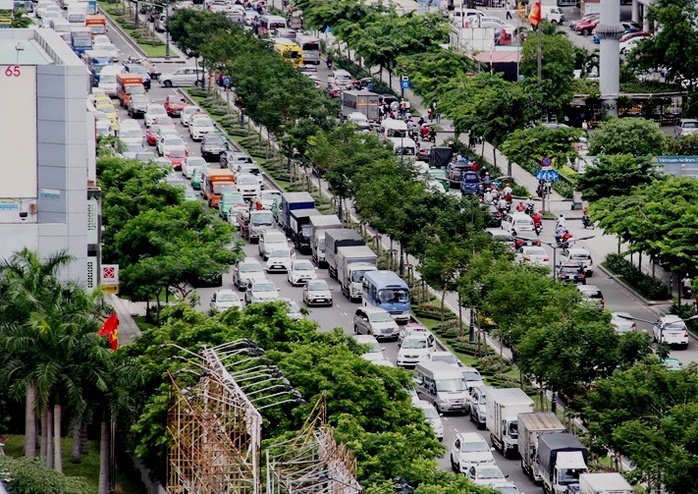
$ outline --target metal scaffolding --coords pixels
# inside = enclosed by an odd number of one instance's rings
[[[343,444],[338,444],[333,436],[332,430],[326,425],[326,413],[325,396],[323,395],[319,400],[304,426],[295,438],[269,447],[266,451],[267,480],[266,494],[357,494],[361,492],[361,487],[356,479],[356,460]]]

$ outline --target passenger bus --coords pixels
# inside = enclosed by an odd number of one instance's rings
[[[274,50],[279,53],[282,58],[290,62],[295,69],[304,63],[303,53],[300,47],[294,42],[285,38],[279,38],[274,40]]]
[[[296,42],[300,47],[302,51],[304,63],[307,64],[312,64],[319,65],[321,60],[321,49],[320,40],[315,37],[303,35],[297,36]]]
[[[406,324],[410,320],[411,299],[409,287],[396,273],[388,270],[377,270],[364,272],[362,295],[362,304],[365,306],[371,306],[380,307],[388,311],[395,320],[401,324]]]
[[[259,36],[273,36],[276,34],[276,30],[281,28],[285,29],[289,27],[288,26],[285,18],[280,16],[272,15],[263,15],[259,17]]]

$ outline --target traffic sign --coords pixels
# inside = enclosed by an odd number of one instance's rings
[[[541,160],[541,166],[544,167],[548,167],[552,165],[552,161],[550,157],[546,156],[544,156]]]
[[[411,85],[411,84],[410,80],[408,76],[402,76],[401,81],[401,89],[410,89]]]
[[[227,89],[231,87],[232,83],[232,79],[228,76],[224,76],[222,81],[223,83],[223,87]]]
[[[541,180],[552,182],[559,180],[559,172],[555,170],[540,169],[536,173],[536,179]]]

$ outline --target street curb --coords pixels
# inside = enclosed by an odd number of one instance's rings
[[[617,276],[612,273],[600,264],[597,267],[598,270],[602,272],[610,279],[616,282],[626,291],[630,294],[637,298],[641,303],[645,305],[649,308],[659,316],[663,315],[656,311],[651,308],[662,305],[668,305],[673,302],[667,301],[661,301],[649,300],[645,298]]]
[[[118,32],[122,38],[126,41],[129,46],[134,49],[137,53],[143,57],[148,58],[145,52],[121,27],[118,22],[116,22],[112,16],[104,10],[100,9],[101,14],[105,16],[109,23],[111,28]]]

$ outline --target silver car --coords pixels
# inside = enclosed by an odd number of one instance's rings
[[[354,334],[366,334],[374,336],[377,339],[392,339],[397,340],[399,331],[399,328],[395,320],[387,310],[377,307],[360,307],[355,312],[353,319]]]
[[[303,301],[308,307],[313,306],[326,306],[331,307],[333,304],[333,299],[331,289],[325,280],[309,280],[306,284],[303,290]]]
[[[249,281],[254,280],[262,280],[266,279],[264,269],[260,262],[255,259],[247,256],[245,259],[234,266],[232,277],[233,279],[233,284],[241,291],[246,289]]]

